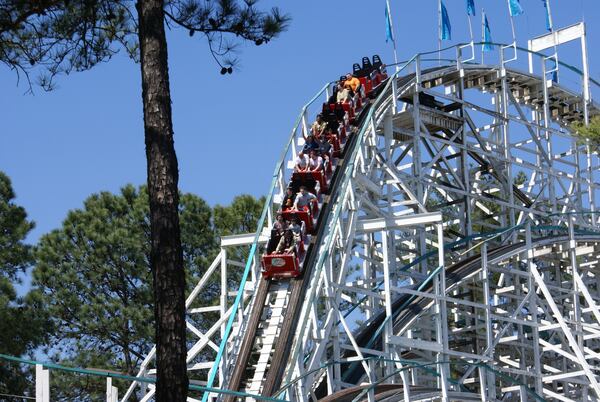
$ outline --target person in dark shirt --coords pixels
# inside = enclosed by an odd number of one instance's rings
[[[278,232],[277,233],[280,237],[288,228],[288,223],[284,218],[282,214],[277,214],[275,223],[273,225],[273,229]]]
[[[319,151],[322,155],[327,156],[330,152],[332,147],[332,143],[331,143],[334,139],[335,138],[333,134],[328,135],[322,142],[321,140],[321,145]]]
[[[308,154],[311,150],[316,150],[318,151],[320,147],[320,143],[311,135],[310,134],[307,138],[302,151],[304,154]]]
[[[285,196],[284,197],[282,203],[282,210],[284,211],[293,207],[296,196],[296,194],[294,193],[292,188],[288,187],[287,187]]]
[[[316,119],[313,123],[311,127],[311,134],[312,134],[314,138],[319,139],[325,134],[327,127],[327,123],[323,118],[322,114],[318,114]]]
[[[295,237],[297,242],[299,242],[304,236],[305,229],[304,224],[304,223],[298,216],[294,216],[289,226],[289,228],[293,233]]]
[[[296,239],[292,231],[288,229],[281,238],[277,247],[275,251],[276,254],[293,254],[295,251],[296,243]]]

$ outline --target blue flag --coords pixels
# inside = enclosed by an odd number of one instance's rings
[[[524,12],[522,8],[519,0],[508,0],[509,2],[509,10],[511,17],[517,16],[523,14],[523,12]]]
[[[390,39],[393,43],[394,41],[393,33],[392,29],[391,18],[389,10],[387,4],[386,5],[385,11],[386,27],[386,44]]]
[[[441,35],[440,39],[443,40],[451,40],[451,25],[448,13],[444,3],[443,0],[440,0],[441,8],[441,13],[442,25],[440,35]]]
[[[483,31],[483,43],[484,41],[483,50],[485,52],[494,50],[494,45],[492,45],[493,40],[492,39],[491,32],[488,20],[486,15],[484,11],[483,14],[483,18],[484,22]]]
[[[476,16],[476,12],[475,7],[474,0],[466,0],[467,12],[468,15],[471,16]]]
[[[548,0],[542,0],[544,6],[546,11],[546,27],[548,31],[552,31],[552,22],[550,14],[550,10],[548,6]]]

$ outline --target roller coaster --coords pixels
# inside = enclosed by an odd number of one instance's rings
[[[600,112],[590,96],[599,85],[588,76],[583,23],[563,31],[582,34],[583,71],[542,52],[542,37],[523,50],[514,44],[495,44],[495,51],[478,54],[479,44],[470,43],[416,56],[387,70],[389,75],[363,81],[364,93],[340,114],[339,153],[329,159],[331,170],[308,185],[318,199],[318,212],[297,211],[311,227],[294,253],[274,254],[272,228],[289,184],[300,182],[295,161],[310,132],[310,118],[329,111],[335,82],[328,83],[303,107],[274,172],[257,233],[222,238],[220,252],[187,299],[189,340],[188,365],[192,384],[205,388],[201,401],[265,400],[314,401],[585,401],[600,400],[599,368],[600,360],[600,228],[596,202],[600,161],[590,145],[573,134],[572,122],[586,122]],[[121,400],[153,400],[154,384],[141,380],[155,375],[153,349]],[[218,306],[200,297],[206,288],[221,290]],[[366,60],[354,70],[360,74],[376,65]],[[282,276],[277,267],[294,274]]]

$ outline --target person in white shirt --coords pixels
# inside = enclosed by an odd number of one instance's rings
[[[344,87],[340,84],[338,84],[337,92],[336,97],[337,103],[341,103],[350,102],[351,100],[351,94],[349,89]]]
[[[297,157],[296,160],[296,171],[300,172],[304,172],[308,171],[309,165],[309,160],[308,156],[304,153],[300,152]]]
[[[310,211],[310,206],[311,202],[316,202],[316,197],[313,193],[308,192],[305,186],[301,186],[299,192],[296,197],[294,204],[294,209],[298,210],[309,209]]]
[[[308,167],[307,171],[311,171],[312,172],[317,171],[321,171],[323,168],[323,161],[322,157],[318,155],[317,151],[313,150],[311,150],[309,156],[308,163]]]

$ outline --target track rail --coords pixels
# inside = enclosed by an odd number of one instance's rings
[[[295,333],[301,313],[304,300],[311,283],[310,279],[318,258],[317,246],[321,244],[327,222],[333,210],[334,202],[339,192],[341,183],[340,179],[350,164],[351,160],[348,156],[354,154],[355,147],[360,146],[354,133],[348,140],[344,147],[342,160],[336,169],[333,176],[328,199],[323,205],[317,225],[317,232],[314,237],[314,241],[309,248],[304,263],[304,271],[302,277],[291,279],[290,294],[290,301],[287,309],[283,327],[281,329],[264,385],[260,394],[268,396],[273,395],[279,388],[283,379],[295,338]],[[391,85],[386,93],[380,93],[386,87],[382,84],[373,94],[376,99],[384,99],[377,105],[380,111],[384,110],[393,102]],[[362,109],[355,123],[359,132],[365,124],[371,124],[366,119],[373,104],[369,104]],[[398,88],[405,88],[414,82],[414,73],[395,80]],[[426,71],[434,71],[435,67]]]
[[[288,308],[288,315],[284,321],[284,325],[280,333],[280,337],[274,352],[271,368],[268,372],[263,391],[263,395],[271,395],[279,388],[286,366],[293,341],[294,330],[298,321],[301,309],[302,302],[306,293],[310,281],[305,279],[310,278],[317,257],[316,248],[315,246],[320,244],[320,240],[323,234],[326,222],[332,210],[332,203],[328,201],[324,203],[318,222],[318,230],[315,236],[316,241],[310,248],[305,261],[305,271],[301,277],[292,281],[290,304]],[[331,197],[335,194],[340,184],[339,179],[348,162],[348,158],[343,158],[341,165],[335,170],[330,193]],[[356,134],[353,134],[348,140],[344,149],[344,155],[348,155],[356,145]],[[362,110],[358,120],[358,126],[362,126],[369,107],[368,105]]]
[[[259,306],[260,308],[255,307],[254,309],[256,313],[251,314],[245,334],[244,339],[240,347],[237,359],[240,362],[248,362],[260,320],[262,312],[268,293],[270,283],[267,279],[261,278],[259,283],[254,306]],[[235,364],[230,381],[230,390],[239,390],[239,385],[246,369],[246,364]],[[226,396],[225,401],[231,401],[235,400],[235,397],[230,396]]]
[[[289,282],[289,300],[284,311],[283,324],[277,337],[275,346],[261,394],[270,396],[280,385],[287,361],[295,327],[300,311],[300,307],[310,281],[305,279],[310,278],[317,254],[315,248],[319,243],[324,229],[324,225],[331,211],[331,204],[327,199],[323,204],[318,218],[317,231],[309,245],[303,266],[304,272],[299,278],[278,280],[281,282]],[[243,339],[235,366],[228,386],[229,390],[239,390],[244,380],[256,340],[256,336],[266,302],[271,290],[273,280],[261,278],[253,310],[250,314],[248,326]],[[344,158],[356,144],[356,135],[352,134],[347,140],[343,151],[342,158],[335,171],[331,181],[329,197],[333,196],[338,188],[340,175],[344,170],[348,159]],[[359,127],[362,123],[367,113],[369,105],[365,105],[357,119]],[[224,398],[227,402],[234,401],[234,397],[228,396]]]

